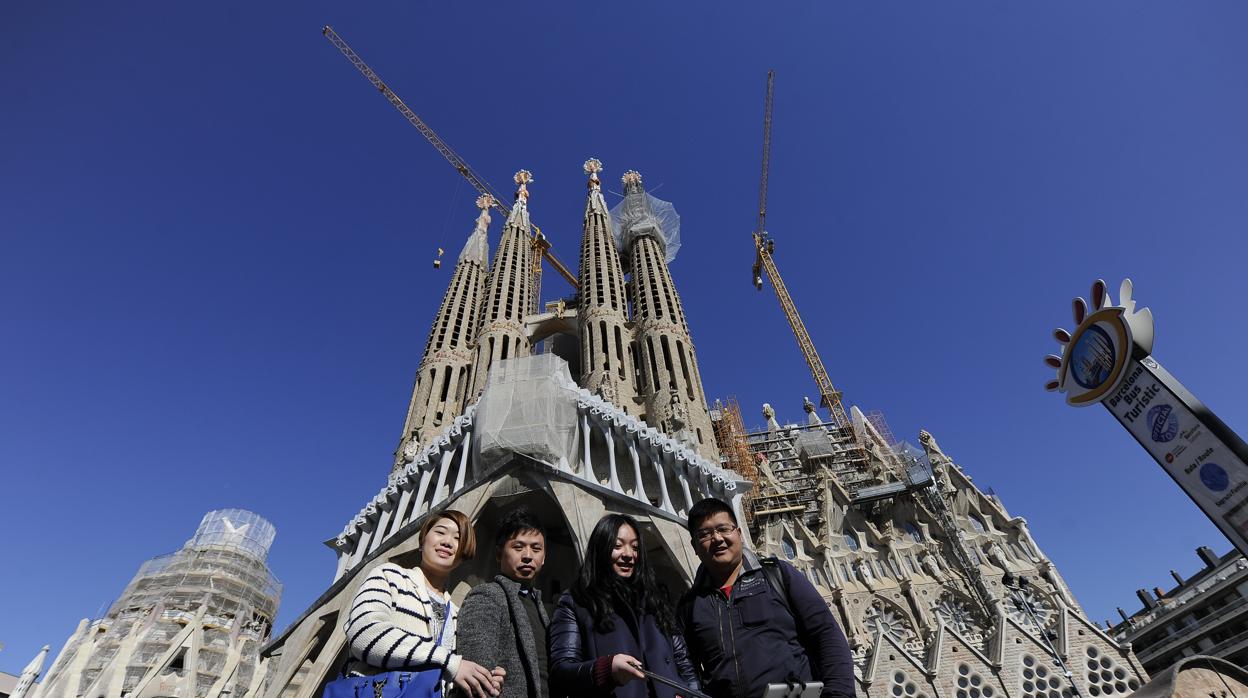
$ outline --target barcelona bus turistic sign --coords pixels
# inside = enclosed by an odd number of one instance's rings
[[[1122,281],[1117,304],[1113,304],[1103,280],[1093,283],[1090,303],[1081,298],[1073,299],[1075,330],[1056,329],[1053,336],[1062,346],[1062,354],[1044,357],[1046,364],[1057,370],[1057,377],[1046,384],[1047,390],[1065,393],[1067,403],[1076,407],[1102,403],[1242,553],[1248,554],[1248,446],[1152,357],[1153,322],[1150,310],[1136,307],[1131,280]]]

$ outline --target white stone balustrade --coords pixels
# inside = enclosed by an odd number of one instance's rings
[[[585,389],[576,389],[572,396],[576,401],[579,432],[574,453],[548,464],[569,479],[584,481],[632,500],[639,506],[683,520],[693,503],[705,497],[716,497],[731,503],[740,521],[745,521],[741,498],[752,483],[706,459],[688,445],[675,440]],[[419,449],[412,443],[404,454],[406,466],[392,473],[384,486],[330,543],[338,555],[335,581],[357,566],[403,528],[470,486],[478,485],[472,450],[475,404],[468,407],[444,432]]]

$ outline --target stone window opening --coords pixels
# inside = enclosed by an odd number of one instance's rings
[[[1111,657],[1093,646],[1089,646],[1085,649],[1086,659],[1086,676],[1088,684],[1088,693],[1094,698],[1105,696],[1126,695],[1134,692],[1139,688],[1140,684],[1137,678],[1129,674]]]
[[[889,693],[892,698],[927,698],[927,694],[921,691],[918,685],[908,677],[905,672],[898,668],[896,672],[892,672],[892,681],[889,689]]]
[[[1072,692],[1062,676],[1031,654],[1024,654],[1022,658],[1021,687],[1021,698],[1072,698]]]
[[[957,668],[958,676],[956,680],[956,698],[994,698],[996,691],[993,686],[989,685],[978,672],[973,671],[967,663],[960,663]]]

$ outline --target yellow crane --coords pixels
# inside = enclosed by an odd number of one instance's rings
[[[495,205],[505,217],[510,214],[510,208],[485,180],[478,175],[452,148],[399,98],[347,43],[327,24],[323,29],[323,34],[357,69],[438,151],[479,193],[491,196]],[[537,225],[533,224],[532,248],[534,253],[532,273],[534,281],[534,300],[539,303],[541,276],[541,260],[545,259],[574,289],[578,289],[578,279],[553,253],[550,243]],[[435,260],[435,268],[441,263]]]
[[[845,430],[851,438],[857,439],[841,401],[841,393],[834,388],[823,362],[816,350],[812,340],[774,261],[775,242],[766,230],[765,224],[768,187],[773,101],[774,71],[768,71],[764,118],[762,163],[757,226],[753,236],[757,255],[753,267],[753,283],[758,290],[762,289],[764,273],[771,282],[786,317],[797,340],[800,349],[816,382],[823,406],[829,410],[833,423]]]

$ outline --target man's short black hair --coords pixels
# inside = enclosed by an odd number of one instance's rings
[[[545,537],[546,533],[541,521],[526,508],[520,507],[510,511],[503,517],[498,526],[495,537],[495,548],[501,548],[510,539],[523,532],[534,531]]]
[[[727,503],[717,498],[710,497],[701,500],[694,504],[688,515],[688,530],[692,535],[706,519],[720,512],[728,513],[734,524],[739,523],[731,506]]]

